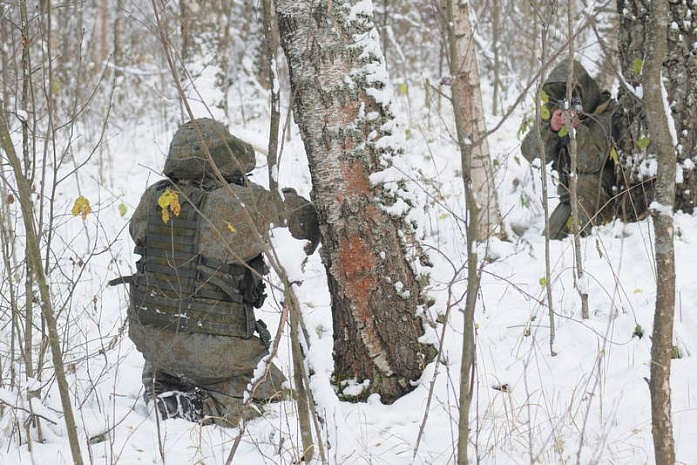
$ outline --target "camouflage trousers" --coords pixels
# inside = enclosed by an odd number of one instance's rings
[[[149,325],[143,325],[130,318],[129,325],[129,336],[145,359],[143,374],[144,396],[147,401],[162,393],[169,391],[195,392],[203,394],[203,414],[222,426],[237,426],[238,420],[244,415],[246,419],[254,415],[254,411],[242,411],[243,395],[258,363],[268,352],[264,343],[257,336],[247,339],[196,333],[177,332]],[[286,378],[275,365],[271,365],[265,381],[255,390],[254,401],[260,403],[282,400],[283,394],[282,385]]]
[[[612,170],[606,169],[599,173],[579,173],[576,191],[579,203],[579,225],[583,234],[589,233],[593,225],[602,224],[611,218],[612,210],[610,203],[612,198],[612,188],[614,176]],[[549,217],[550,239],[556,240],[562,239],[570,233],[570,219],[571,215],[570,194],[567,186],[561,184],[557,186],[560,202]]]

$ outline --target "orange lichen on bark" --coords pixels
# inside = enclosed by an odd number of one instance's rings
[[[376,259],[364,240],[358,234],[350,234],[348,238],[340,240],[338,250],[338,269],[342,277],[346,277],[348,282],[353,284],[361,282],[361,286],[350,286],[357,287],[356,291],[350,290],[346,292],[359,292],[355,297],[369,297],[369,293],[375,288],[375,280],[372,273],[376,265]],[[359,299],[365,302],[366,298]]]
[[[375,274],[376,258],[365,241],[357,234],[349,234],[348,237],[339,241],[337,268],[337,279],[340,283],[344,292],[351,303],[352,318],[356,323],[357,330],[369,354],[381,372],[389,376],[393,373],[383,351],[380,338],[373,323],[374,319],[370,307],[371,296],[378,284]]]
[[[350,161],[342,164],[343,179],[344,178],[346,182],[345,197],[350,198],[355,198],[361,195],[364,195],[370,198],[372,187],[369,178],[362,163],[354,161]]]

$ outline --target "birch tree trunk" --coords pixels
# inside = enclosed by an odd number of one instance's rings
[[[478,81],[478,73],[472,77],[470,68],[465,67],[464,63],[468,58],[462,53],[473,53],[473,46],[470,51],[466,42],[472,43],[473,39],[470,27],[468,5],[452,0],[448,0],[446,7],[448,53],[451,74],[453,78],[452,89],[452,102],[461,160],[467,213],[466,236],[467,258],[467,289],[463,328],[462,357],[460,368],[459,407],[457,451],[457,465],[468,465],[468,449],[470,433],[469,422],[469,414],[472,398],[472,384],[475,356],[474,333],[474,316],[479,288],[478,259],[476,248],[476,240],[488,237],[489,231],[484,229],[480,221],[482,209],[480,207],[481,201],[476,194],[473,185],[474,157],[475,147],[481,147],[481,144],[472,145],[475,127],[472,112],[477,103],[473,102],[472,81],[475,77]],[[481,97],[478,104],[481,111]],[[476,59],[474,65],[476,71]]]
[[[450,70],[453,78],[452,89],[454,101],[456,96],[460,110],[464,134],[458,133],[458,143],[471,145],[471,163],[467,172],[463,171],[464,183],[470,183],[478,209],[477,240],[482,241],[494,234],[503,234],[501,216],[495,186],[495,182],[486,135],[486,125],[483,107],[477,58],[474,38],[469,18],[469,3],[457,1],[453,7],[453,23],[456,53],[450,53]]]
[[[337,382],[370,380],[370,385],[357,399],[362,399],[372,393],[379,393],[383,401],[389,403],[415,388],[411,382],[419,378],[434,349],[418,343],[424,329],[417,312],[422,302],[422,286],[411,264],[414,247],[407,249],[404,240],[413,237],[404,219],[409,207],[399,196],[397,182],[384,183],[380,181],[396,181],[399,173],[390,167],[400,154],[388,140],[394,125],[386,90],[386,71],[377,33],[372,22],[372,2],[352,0],[277,0],[276,5],[282,46],[289,64],[295,116],[307,153],[313,185],[313,200],[319,214],[322,236],[322,256],[327,272],[333,312],[335,376]],[[390,205],[402,208],[402,216],[389,215],[384,207]]]
[[[674,145],[677,141],[672,139],[667,96],[662,79],[662,71],[667,45],[666,41],[669,13],[668,0],[654,0],[650,7],[650,21],[645,64],[643,73],[644,100],[646,108],[646,115],[650,130],[652,149],[657,153],[658,165],[654,202],[651,207],[655,233],[655,251],[657,274],[657,292],[651,352],[650,381],[653,435],[656,465],[674,465],[676,461],[671,414],[670,382],[671,362],[673,350],[672,338],[675,303],[675,276],[673,210],[675,195],[676,151]]]

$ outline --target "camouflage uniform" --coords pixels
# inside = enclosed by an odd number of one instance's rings
[[[254,153],[252,147],[231,135],[225,125],[203,117],[183,125],[172,140],[164,171],[168,178],[149,187],[143,195],[130,223],[130,233],[136,245],[135,252],[141,255],[135,275],[126,279],[131,284],[131,302],[129,310],[129,335],[146,361],[143,373],[146,400],[155,397],[160,401],[170,391],[187,394],[189,405],[175,405],[169,416],[198,420],[203,415],[214,417],[218,423],[235,425],[241,414],[242,396],[257,364],[268,353],[269,333],[263,323],[255,320],[254,309],[261,306],[265,298],[263,276],[266,272],[262,253],[270,222],[278,222],[278,215],[269,192],[246,179],[244,175],[254,169]],[[285,377],[273,364],[268,375],[255,394],[255,401],[268,401],[279,397]],[[211,168],[202,144],[205,144],[227,184],[219,183]],[[177,202],[173,202],[172,193],[176,193]]]
[[[580,124],[576,127],[578,180],[576,193],[579,201],[579,222],[583,232],[588,232],[593,224],[600,224],[608,219],[612,212],[609,205],[613,194],[612,190],[616,183],[614,164],[608,157],[620,136],[618,124],[619,105],[611,99],[608,92],[600,92],[598,85],[578,62],[574,62],[573,79],[573,92],[582,107],[580,114]],[[540,158],[541,150],[545,151],[546,159],[559,174],[559,183],[556,189],[560,199],[559,204],[550,216],[550,239],[562,239],[568,235],[571,210],[569,188],[570,162],[569,151],[569,135],[560,137],[557,131],[551,130],[549,121],[542,121],[540,130],[543,146],[538,148],[534,129],[528,133],[522,143],[521,152],[526,159],[531,162],[536,158]],[[553,70],[543,87],[549,99],[546,105],[551,115],[566,98],[566,87],[568,75],[568,62],[565,61]]]
[[[287,220],[287,226],[292,236],[297,239],[305,239],[309,240],[304,249],[307,255],[312,255],[320,242],[321,236],[317,214],[316,210],[310,202],[298,195],[295,189],[291,188],[283,188],[282,191],[284,195],[284,213]]]

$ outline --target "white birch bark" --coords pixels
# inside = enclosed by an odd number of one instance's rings
[[[377,391],[385,402],[390,402],[413,389],[412,381],[419,377],[432,348],[417,343],[424,327],[416,313],[422,301],[420,284],[410,264],[410,257],[403,240],[412,235],[404,220],[409,208],[402,209],[401,215],[393,213],[397,205],[407,205],[396,188],[390,190],[382,180],[395,181],[393,165],[401,155],[388,138],[395,125],[389,107],[385,65],[372,19],[372,2],[351,0],[312,1],[308,0],[277,0],[276,4],[282,45],[289,64],[295,116],[307,152],[313,184],[314,201],[320,220],[322,236],[322,254],[327,272],[333,310],[335,378],[340,382],[346,379],[371,380],[371,385],[361,398]]]
[[[458,140],[459,144],[472,144],[471,153],[471,165],[468,173],[463,173],[466,182],[471,182],[474,195],[479,208],[477,240],[484,240],[494,234],[502,234],[502,222],[495,185],[494,174],[486,136],[486,127],[475,44],[469,16],[469,3],[461,1],[454,6],[454,29],[457,51],[456,56],[451,57],[451,72],[453,76],[453,91],[459,93],[465,134],[468,140]]]

